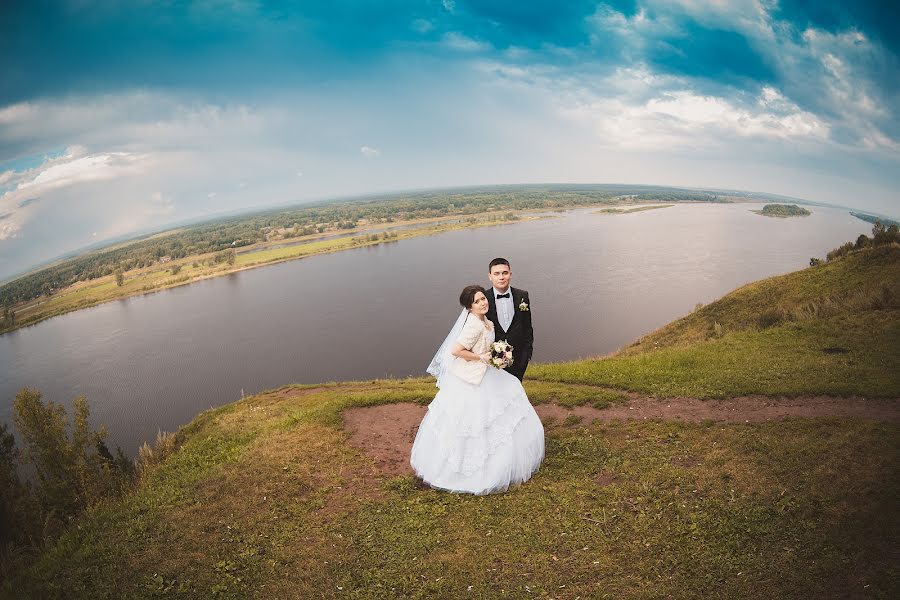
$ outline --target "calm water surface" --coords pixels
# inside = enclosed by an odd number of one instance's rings
[[[533,307],[536,361],[556,361],[607,353],[749,281],[806,267],[810,259],[871,230],[870,225],[836,209],[813,208],[809,218],[775,219],[752,214],[753,205],[734,205],[685,205],[624,215],[599,215],[585,208],[552,219],[453,232],[274,265],[75,312],[0,337],[0,421],[11,422],[11,401],[22,386],[38,387],[46,398],[67,403],[80,393],[88,396],[94,422],[108,425],[111,442],[132,453],[143,440],[152,438],[158,429],[172,431],[203,410],[258,391],[286,384],[421,375],[460,310],[455,301],[461,288],[468,283],[487,283],[487,262],[497,255],[511,260],[514,286],[529,290]]]

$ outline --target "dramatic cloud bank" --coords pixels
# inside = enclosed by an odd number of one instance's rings
[[[896,216],[900,174],[900,70],[897,11],[882,3],[681,0],[671,1],[573,2],[454,1],[362,3],[346,0],[299,7],[261,1],[191,2],[168,5],[36,0],[32,3],[4,3],[0,11],[0,55],[5,85],[0,88],[0,279],[85,244],[217,213],[355,194],[434,186],[529,182],[625,182],[747,189],[792,195]]]

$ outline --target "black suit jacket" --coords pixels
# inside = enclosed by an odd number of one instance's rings
[[[531,305],[527,291],[516,288],[510,287],[513,303],[514,315],[508,331],[504,330],[499,323],[493,287],[487,287],[487,297],[489,304],[487,316],[495,326],[495,341],[506,340],[513,346],[514,363],[506,370],[522,380],[533,352],[533,336]],[[528,310],[521,310],[520,306],[523,302],[528,306]]]

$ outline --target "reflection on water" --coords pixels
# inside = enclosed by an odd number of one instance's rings
[[[487,283],[487,263],[497,255],[511,260],[514,285],[529,290],[533,305],[536,361],[553,361],[604,354],[747,282],[805,267],[812,256],[823,257],[829,249],[869,231],[871,226],[839,210],[815,208],[808,218],[772,219],[749,212],[758,205],[737,205],[686,205],[622,215],[599,215],[588,209],[560,214],[558,218],[454,232],[283,263],[103,305],[59,317],[0,337],[0,420],[10,422],[12,398],[24,385],[39,388],[46,398],[65,402],[82,393],[90,400],[94,421],[108,424],[112,442],[131,452],[159,429],[172,431],[201,411],[252,393],[289,383],[420,375],[460,310],[455,300],[466,283]]]

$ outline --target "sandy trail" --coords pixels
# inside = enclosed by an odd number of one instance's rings
[[[543,422],[561,424],[570,416],[580,417],[579,425],[588,424],[594,421],[665,420],[687,422],[717,421],[722,422],[756,422],[798,417],[852,417],[896,422],[900,420],[900,399],[835,398],[822,396],[788,398],[751,396],[719,400],[700,400],[693,398],[672,398],[662,399],[635,397],[622,404],[598,410],[590,406],[566,407],[555,404],[542,404],[534,407]],[[413,474],[409,465],[409,455],[418,426],[428,408],[407,402],[370,407],[348,409],[343,413],[344,425],[349,434],[349,443],[375,460],[378,470],[387,475]]]

